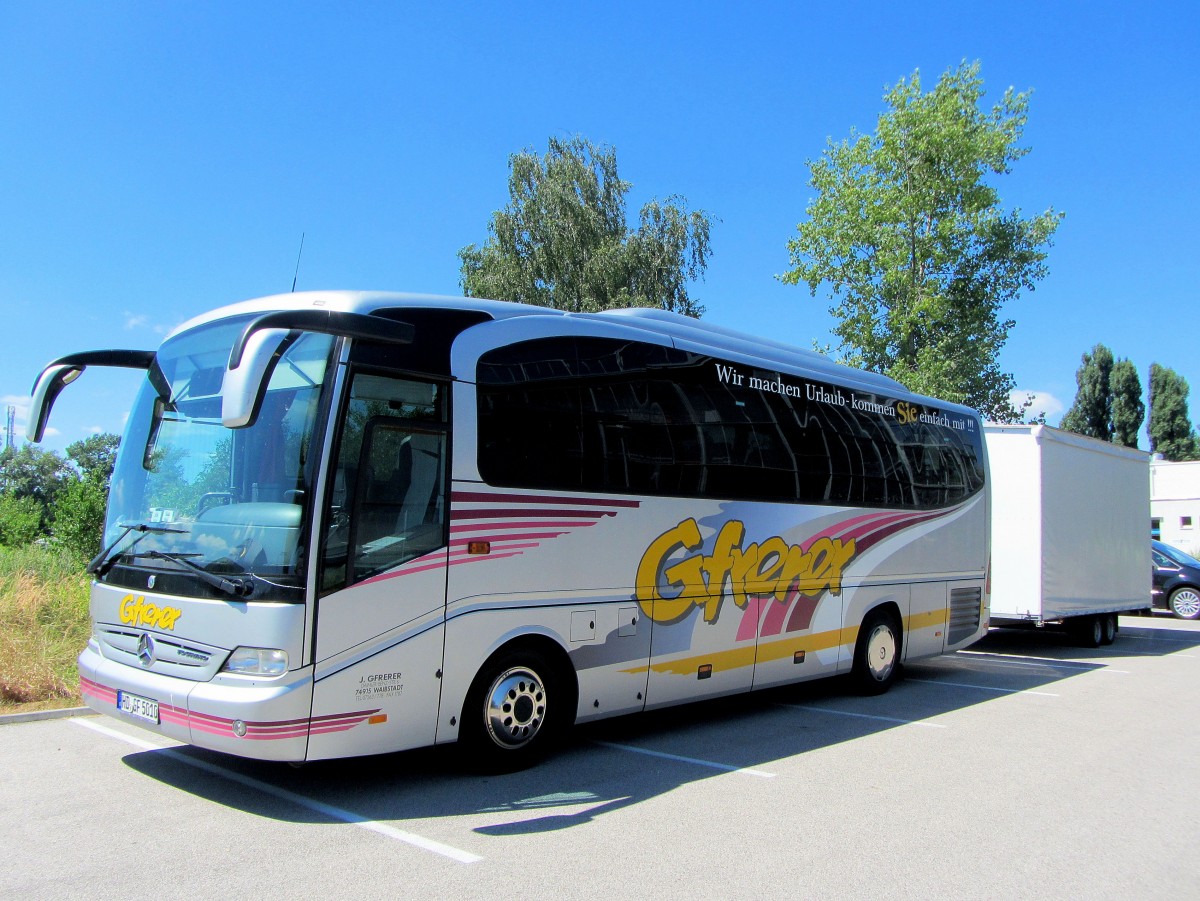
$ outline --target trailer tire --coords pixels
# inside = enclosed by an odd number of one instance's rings
[[[1104,628],[1101,615],[1079,616],[1070,621],[1070,627],[1080,645],[1087,648],[1097,648],[1102,645],[1104,636]]]
[[[572,720],[574,704],[567,683],[551,660],[532,647],[516,647],[493,656],[479,671],[467,695],[459,741],[475,768],[491,773],[513,772],[533,765],[543,758],[556,743]]]
[[[892,615],[884,610],[874,610],[865,618],[859,631],[850,678],[857,692],[864,695],[877,695],[885,693],[897,678],[900,666],[902,634],[900,625]]]
[[[1102,643],[1105,645],[1111,645],[1116,640],[1118,628],[1117,617],[1115,614],[1106,614],[1101,617],[1102,623]]]

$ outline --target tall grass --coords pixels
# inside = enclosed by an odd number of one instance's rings
[[[61,551],[32,545],[24,548],[0,548],[0,712],[11,713],[16,709],[64,706],[80,701],[75,660],[89,638],[88,592],[89,580],[78,558]]]

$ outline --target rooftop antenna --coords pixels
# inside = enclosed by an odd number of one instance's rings
[[[298,271],[303,250],[305,235],[307,233],[302,233],[302,237],[300,245],[300,249],[297,258],[293,282],[291,290],[293,294],[295,292],[298,276]]]

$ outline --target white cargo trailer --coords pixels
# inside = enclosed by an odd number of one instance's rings
[[[1110,643],[1117,634],[1117,614],[1151,607],[1151,567],[1149,530],[1149,454],[1041,425],[987,425],[984,430],[991,475],[992,511],[991,624],[1063,624],[1089,646]]]

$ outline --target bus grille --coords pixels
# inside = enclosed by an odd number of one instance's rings
[[[974,634],[980,625],[982,594],[980,587],[950,589],[950,611],[947,642],[953,644],[963,640]]]
[[[192,680],[208,680],[224,659],[227,653],[219,649],[180,640],[174,637],[158,633],[149,633],[153,643],[153,660],[148,664],[138,656],[139,642],[144,632],[115,627],[96,626],[94,636],[101,646],[103,655],[108,659],[133,667]]]

